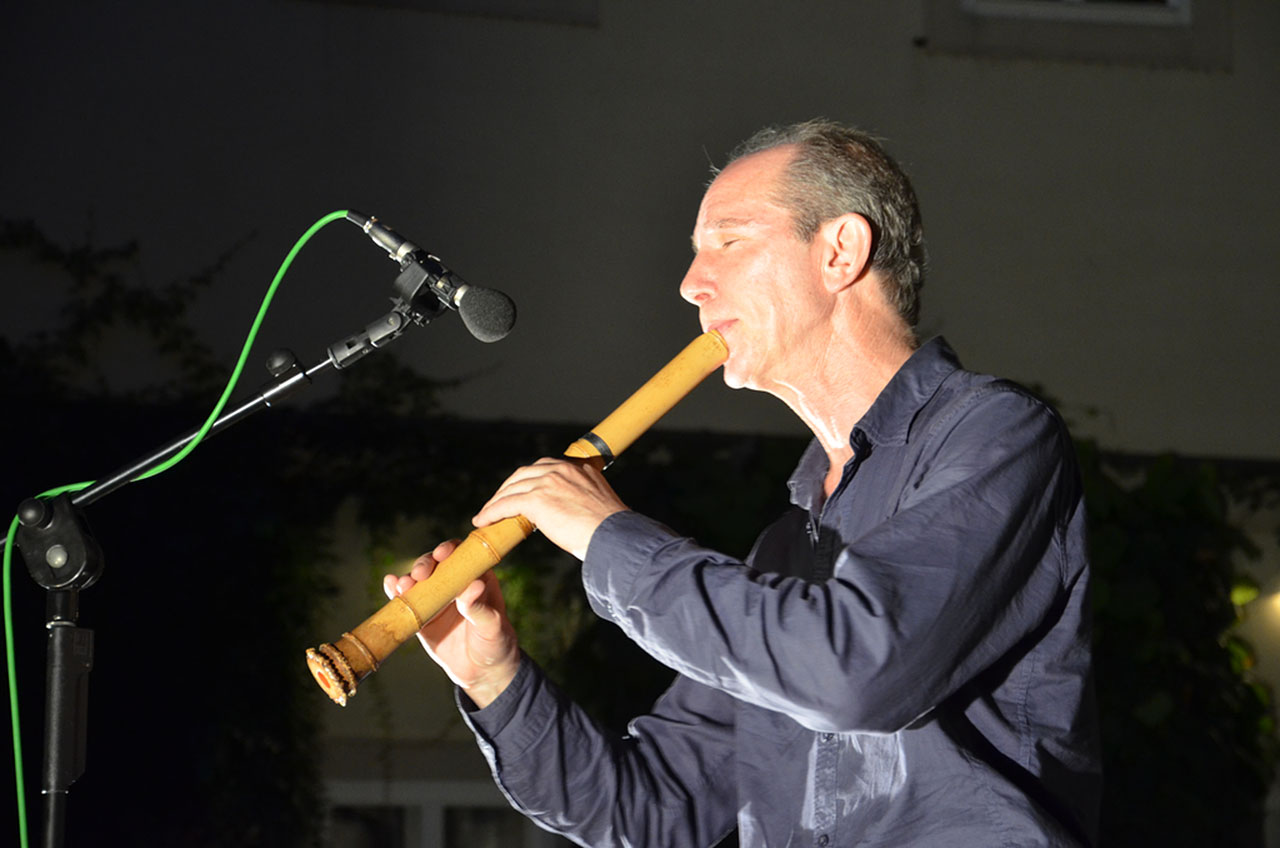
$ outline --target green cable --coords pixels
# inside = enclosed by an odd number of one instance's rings
[[[3,561],[4,609],[4,625],[6,645],[6,657],[14,755],[20,841],[22,848],[27,846],[27,828],[25,804],[25,787],[23,777],[23,765],[18,702],[15,674],[16,665],[13,647],[13,628],[10,591],[11,579],[11,554],[19,521],[16,514],[9,527]]]
[[[205,437],[218,418],[233,392],[277,288],[297,254],[318,230],[335,220],[346,218],[347,210],[339,210],[324,216],[303,234],[286,256],[270,285],[248,334],[240,355],[222,395],[200,429],[181,451],[163,463],[136,477],[132,482],[147,479],[169,469],[188,455]],[[20,841],[21,848],[28,848],[28,830],[25,799],[25,788],[16,676],[11,593],[11,560],[19,520],[16,514],[9,526],[3,558],[3,611],[14,759]],[[68,492],[80,491],[92,485],[96,481],[86,481],[49,490],[37,496],[41,498],[52,497]]]

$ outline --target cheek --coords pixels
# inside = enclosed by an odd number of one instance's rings
[[[785,328],[792,318],[796,307],[793,296],[786,283],[786,278],[782,270],[774,264],[761,263],[760,267],[752,269],[749,289],[744,296],[744,308],[749,310],[753,317],[753,322],[760,330],[773,334]]]

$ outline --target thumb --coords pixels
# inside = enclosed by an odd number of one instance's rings
[[[483,600],[485,585],[482,580],[478,579],[467,586],[455,601],[459,613],[465,620],[482,633],[491,637],[491,631],[496,632],[501,626],[499,613],[489,604]]]

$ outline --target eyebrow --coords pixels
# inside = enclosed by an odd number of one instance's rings
[[[708,222],[705,229],[709,232],[714,232],[718,230],[754,225],[757,222],[752,218],[730,217],[722,217]],[[694,253],[697,254],[698,250],[696,242],[696,235],[691,235],[690,238]]]
[[[729,217],[723,217],[709,222],[709,229],[720,229],[737,226],[747,225],[755,223],[755,220],[751,218]]]

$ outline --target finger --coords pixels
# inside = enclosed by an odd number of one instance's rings
[[[415,582],[419,582],[428,579],[435,570],[437,564],[433,562],[422,562],[420,561],[413,566],[407,576]]]
[[[546,478],[562,472],[567,468],[572,468],[574,464],[562,459],[544,457],[529,465],[519,467],[501,483],[490,500],[514,493],[524,493],[530,491]]]
[[[493,506],[513,497],[517,497],[534,491],[540,482],[538,476],[531,476],[505,482],[480,508],[480,512],[492,512]]]
[[[519,494],[507,494],[493,497],[470,519],[474,527],[484,527],[500,520],[521,514],[520,510],[513,505],[513,498],[520,498]]]
[[[397,587],[398,577],[393,574],[386,574],[383,579],[383,591],[389,599],[394,599],[398,593]]]
[[[492,638],[492,634],[488,632],[498,621],[498,614],[496,610],[483,600],[487,586],[484,581],[477,579],[467,586],[455,601],[459,614],[471,624],[480,629],[484,638]]]
[[[524,481],[541,475],[544,471],[538,466],[542,459],[533,464],[519,467],[515,470],[497,487],[497,491],[501,492],[502,490],[518,484]]]
[[[425,553],[416,558],[412,564],[410,571],[424,567],[426,568],[428,573],[434,568],[438,561],[434,556],[434,551],[431,553]]]
[[[494,570],[490,569],[483,574],[480,579],[484,583],[486,595],[494,609],[501,614],[505,614],[506,610],[504,596],[500,588],[500,583]]]
[[[466,607],[470,607],[481,601],[487,589],[485,582],[481,579],[477,579],[469,583],[457,597],[460,608]]]
[[[442,561],[452,554],[461,542],[456,538],[442,542],[430,553],[437,563]]]

